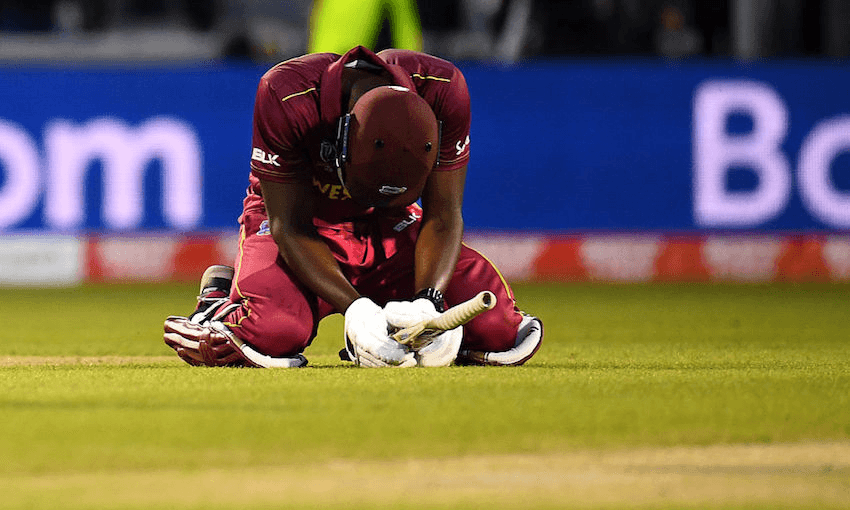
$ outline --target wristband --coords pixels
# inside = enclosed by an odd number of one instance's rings
[[[418,292],[413,296],[412,300],[423,298],[432,302],[438,312],[444,312],[447,308],[443,294],[437,288],[427,288]]]

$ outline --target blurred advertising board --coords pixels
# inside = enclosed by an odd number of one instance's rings
[[[844,260],[850,224],[850,82],[850,68],[824,61],[669,61],[664,60],[551,60],[517,65],[461,64],[472,96],[471,152],[464,215],[471,238],[498,251],[526,247],[506,260],[521,261],[517,278],[563,277],[571,271],[592,279],[646,279],[617,273],[599,260],[631,260],[629,271],[654,275],[658,259],[679,241],[696,246],[702,260],[722,260],[742,249],[755,261],[763,251],[777,260],[792,246],[817,246],[818,260]],[[18,64],[0,71],[0,251],[17,250],[21,239],[52,238],[78,240],[86,274],[131,274],[138,269],[114,269],[116,255],[141,248],[166,259],[202,238],[213,244],[235,232],[251,154],[250,138],[254,90],[265,68],[219,64],[187,68],[23,68]],[[581,239],[576,268],[559,272],[541,252],[567,257],[574,240]],[[779,274],[755,267],[726,269],[724,274]],[[842,268],[802,271],[847,279]],[[174,270],[162,267],[144,269],[175,278]],[[691,274],[719,278],[709,266]],[[77,280],[70,264],[63,278]],[[759,245],[741,249],[740,242]],[[47,282],[57,279],[47,270]]]
[[[707,281],[756,282],[785,281],[850,281],[850,237],[839,235],[802,234],[787,235],[727,234],[694,235],[642,234],[580,234],[557,236],[528,233],[499,233],[480,231],[467,234],[464,243],[485,254],[507,279],[515,281],[603,281],[608,282]],[[63,285],[89,281],[196,281],[209,265],[220,263],[232,264],[238,252],[238,235],[229,233],[181,234],[92,235],[74,239],[66,237],[57,242],[51,234],[42,238],[9,240],[0,236],[0,285]]]
[[[660,61],[572,61],[506,69],[476,67],[466,71],[473,97],[473,168],[467,193],[475,205],[465,215],[473,227],[515,230],[530,228],[546,231],[654,231],[699,232],[709,230],[805,231],[850,229],[850,94],[850,68],[838,65],[786,61],[741,63],[705,61],[664,62]]]
[[[233,227],[238,213],[250,155],[250,134],[253,97],[262,69],[229,67],[225,68],[175,69],[3,69],[0,76],[0,175],[0,231],[21,229],[67,232],[123,232],[143,230],[187,231]]]

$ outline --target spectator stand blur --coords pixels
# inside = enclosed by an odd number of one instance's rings
[[[214,2],[194,2],[187,0],[179,2],[128,0],[0,0],[0,60],[52,61],[64,63],[109,61],[184,60],[194,61],[209,58],[217,53],[216,41],[211,32],[217,18],[218,5]]]
[[[193,0],[172,1],[168,0],[0,0],[0,61],[43,61],[64,63],[81,62],[128,62],[132,63],[195,62],[232,57],[263,61],[275,61],[305,52],[308,32],[309,0],[290,0],[283,2],[263,0],[210,0],[202,2]]]
[[[697,55],[720,57],[732,56],[745,59],[772,57],[845,57],[850,56],[850,2],[842,0],[579,0],[568,2],[537,0],[534,7],[533,26],[534,42],[526,56],[601,55],[636,55],[678,57]]]
[[[498,60],[508,62],[516,61],[532,53],[535,42],[532,38],[532,16],[535,2],[531,0],[434,0],[420,2],[420,16],[422,21],[425,52],[437,55],[453,60]]]
[[[339,13],[325,17],[327,24],[319,27],[314,16],[312,29],[336,36],[347,35],[363,14],[372,19],[367,28],[359,29],[359,39],[376,50],[392,46],[420,48],[427,52],[453,60],[491,60],[514,62],[526,59],[571,56],[732,56],[746,59],[772,57],[850,57],[850,2],[843,0],[389,0],[366,2],[331,0],[208,0],[0,0],[0,61],[102,62],[195,62],[227,58],[240,58],[273,63],[320,47],[311,43],[311,13],[334,7]],[[364,7],[373,4],[381,6],[379,11],[370,11]],[[339,48],[353,45],[353,39],[345,39]]]

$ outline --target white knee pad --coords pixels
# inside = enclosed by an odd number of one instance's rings
[[[525,314],[519,326],[514,347],[505,351],[494,352],[465,350],[459,352],[458,361],[470,364],[491,365],[522,365],[536,353],[542,343],[543,335],[543,327],[541,319]]]

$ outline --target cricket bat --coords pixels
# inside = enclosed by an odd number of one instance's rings
[[[398,331],[392,334],[392,338],[402,344],[415,346],[417,338],[427,332],[451,330],[468,322],[480,314],[495,307],[497,299],[491,291],[482,291],[471,299],[450,308],[438,316],[431,319],[425,320],[412,326]]]

